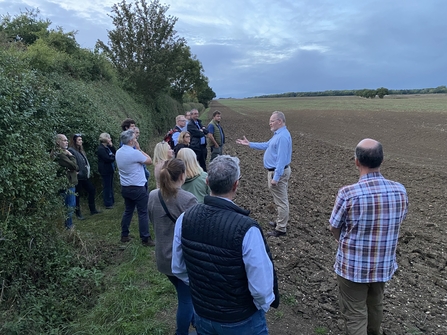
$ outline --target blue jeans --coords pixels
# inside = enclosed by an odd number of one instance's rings
[[[177,324],[176,335],[188,335],[189,331],[189,328],[191,324],[194,326],[194,312],[190,290],[189,286],[184,283],[183,281],[174,276],[167,276],[168,278],[175,287],[177,292],[178,304],[176,319]]]
[[[76,204],[75,187],[71,187],[61,193],[64,197],[65,206],[67,207],[67,216],[65,221],[65,225],[66,229],[70,229],[73,227],[73,223],[72,218],[73,214]]]
[[[113,206],[115,201],[114,198],[114,193],[113,182],[114,176],[113,174],[110,174],[106,175],[101,175],[103,183],[103,199],[104,205],[105,207],[109,207]]]
[[[121,236],[126,238],[129,234],[129,229],[135,207],[137,207],[139,226],[140,237],[142,241],[147,241],[150,236],[149,231],[149,225],[148,208],[147,210],[148,202],[148,197],[147,188],[144,186],[122,186],[122,195],[124,199],[125,205],[125,210],[122,217],[122,223],[121,221],[122,231]]]
[[[195,313],[195,321],[198,333],[201,335],[268,335],[268,330],[265,317],[265,313],[263,310],[259,310],[248,318],[242,321],[233,323],[223,323],[209,320],[201,317]]]

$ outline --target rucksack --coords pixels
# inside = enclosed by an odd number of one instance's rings
[[[169,130],[165,136],[164,135],[163,141],[169,144],[172,150],[173,148],[174,150],[174,142],[172,137],[174,133],[178,132],[182,132],[176,127],[174,128]]]

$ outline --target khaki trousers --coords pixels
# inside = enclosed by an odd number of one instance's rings
[[[339,288],[339,299],[341,312],[345,325],[346,335],[381,335],[380,331],[383,315],[383,297],[385,282],[367,283],[355,283],[337,275],[337,280]]]
[[[277,218],[275,222],[276,224],[276,230],[283,232],[286,232],[286,229],[289,217],[289,212],[288,189],[288,182],[291,174],[291,170],[290,165],[284,172],[277,184],[278,185],[272,186],[271,182],[274,175],[274,171],[268,171],[268,187],[273,197],[274,202],[277,207]]]

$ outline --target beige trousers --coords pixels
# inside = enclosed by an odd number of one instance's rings
[[[290,165],[284,172],[277,184],[274,187],[271,183],[272,179],[274,175],[274,171],[268,171],[268,187],[273,197],[274,202],[277,208],[276,230],[283,232],[286,232],[289,216],[288,186],[288,182],[291,174],[291,170]]]
[[[337,275],[337,280],[339,288],[339,299],[341,312],[345,325],[345,330],[347,335],[381,335],[380,331],[383,315],[383,298],[385,282],[367,283],[355,283]]]

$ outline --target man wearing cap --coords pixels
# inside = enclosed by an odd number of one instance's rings
[[[270,236],[278,237],[286,234],[287,227],[289,216],[288,183],[291,173],[290,165],[292,152],[292,141],[291,136],[286,126],[286,120],[284,114],[278,110],[272,113],[269,122],[270,128],[274,135],[268,142],[251,142],[247,140],[245,136],[241,139],[237,139],[236,143],[248,146],[251,148],[259,150],[265,150],[263,162],[265,167],[268,171],[268,186],[273,198],[274,202],[277,207],[277,217],[275,222],[269,222],[270,225],[275,228],[273,231],[266,233]]]

